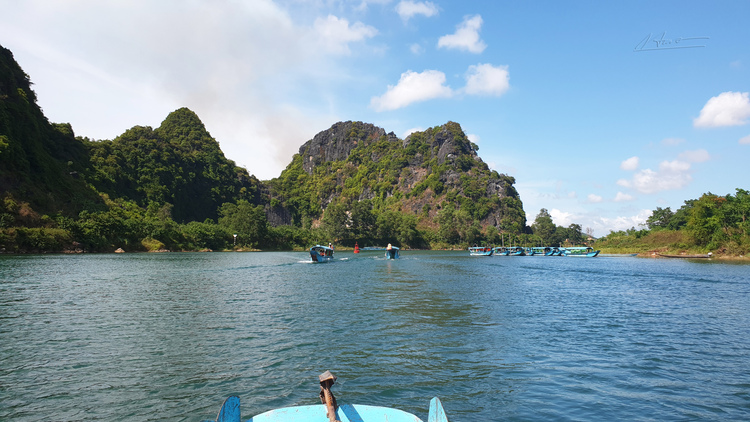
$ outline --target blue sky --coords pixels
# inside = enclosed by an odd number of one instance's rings
[[[338,121],[355,120],[373,123],[404,138],[409,132],[456,121],[478,146],[480,157],[494,169],[514,177],[530,224],[542,207],[548,209],[557,225],[580,224],[598,236],[642,224],[656,206],[676,208],[704,193],[728,194],[749,186],[750,135],[750,1],[569,2],[301,0],[201,1],[0,0],[0,44],[9,49],[33,81],[40,105],[51,122],[71,122],[77,135],[110,140],[134,125],[157,127],[168,113],[182,106],[195,110],[227,156],[263,180],[277,177],[302,144]]]

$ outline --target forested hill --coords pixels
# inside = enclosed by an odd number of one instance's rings
[[[224,156],[217,141],[212,138],[196,114],[186,107],[170,113],[158,129],[138,126],[132,128],[112,141],[86,142],[91,154],[87,175],[97,190],[114,198],[123,198],[134,201],[141,207],[172,205],[171,216],[178,222],[202,221],[207,218],[216,219],[218,209],[223,203],[244,200],[253,203],[260,203],[260,182],[243,168],[238,167]]]
[[[263,183],[226,158],[197,115],[185,107],[170,113],[158,128],[135,126],[112,140],[95,140],[75,135],[70,124],[49,123],[36,101],[29,77],[15,61],[10,51],[0,47],[0,252],[81,250],[86,251],[223,249],[236,246],[282,249],[308,246],[312,242],[331,240],[353,245],[389,243],[419,247],[440,247],[497,241],[499,231],[521,234],[525,228],[525,214],[512,177],[492,171],[477,155],[478,147],[469,141],[458,123],[450,122],[401,139],[383,129],[362,122],[340,122],[305,142],[279,177]]]
[[[35,210],[45,213],[63,212],[73,215],[84,208],[102,200],[78,177],[88,162],[87,151],[84,145],[74,137],[70,124],[50,124],[37,104],[30,80],[14,59],[11,51],[0,46],[0,193],[9,194],[26,202]],[[17,224],[30,224],[30,213],[22,213]]]
[[[357,225],[356,214],[364,208],[377,211],[391,210],[416,216],[421,226],[448,231],[481,230],[489,226],[512,232],[522,232],[526,223],[521,201],[513,185],[515,181],[512,177],[492,171],[477,155],[478,147],[469,141],[459,124],[452,122],[420,132],[413,133],[403,140],[379,127],[364,122],[338,122],[302,145],[280,177],[271,181],[272,194],[287,207],[297,225],[319,218],[324,207],[323,223],[336,224],[331,219],[348,219],[347,226]],[[459,233],[443,236],[447,242],[452,238],[465,238]]]

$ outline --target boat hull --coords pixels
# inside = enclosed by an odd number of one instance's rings
[[[420,418],[410,413],[400,410],[386,407],[354,404],[353,405],[343,404],[336,409],[336,419],[341,422],[423,422]],[[287,407],[268,411],[252,417],[245,422],[329,422],[326,405],[321,404],[316,405]],[[203,421],[205,422],[241,422],[240,399],[236,396],[230,396],[224,403],[215,421]],[[439,399],[435,397],[430,401],[428,418],[427,422],[449,422]]]
[[[350,405],[344,404],[339,406],[336,412],[337,420],[341,422],[368,422],[372,421],[405,422],[423,422],[419,418],[414,415],[401,410],[377,406],[359,405]],[[310,405],[284,408],[269,411],[253,417],[246,422],[296,422],[300,421],[311,422],[329,422],[325,405]]]
[[[492,256],[494,252],[494,248],[486,247],[470,247],[469,250],[471,256]]]

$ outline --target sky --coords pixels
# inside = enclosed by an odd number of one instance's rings
[[[676,209],[705,193],[734,194],[736,188],[750,189],[750,1],[575,1],[263,0],[0,0],[0,44],[9,50],[30,77],[40,105],[51,122],[70,122],[77,136],[111,140],[135,125],[158,127],[170,112],[185,106],[196,112],[227,157],[264,181],[278,176],[305,142],[338,121],[369,122],[403,138],[414,132],[456,121],[479,148],[478,154],[492,169],[514,177],[530,225],[544,207],[557,225],[579,224],[598,237],[617,230],[638,229],[656,207]]]

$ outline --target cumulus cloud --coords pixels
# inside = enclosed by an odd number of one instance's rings
[[[325,51],[336,54],[351,54],[349,44],[353,42],[358,42],[373,37],[377,34],[377,30],[373,27],[357,22],[351,25],[348,20],[331,15],[329,15],[325,18],[317,18],[313,24],[314,32]]]
[[[422,15],[426,17],[430,17],[438,14],[438,7],[433,3],[428,1],[424,2],[416,2],[407,0],[403,0],[397,4],[396,11],[404,22],[417,15]]]
[[[466,134],[467,139],[476,144],[479,144],[480,138],[478,135],[474,134]]]
[[[744,137],[740,139],[739,139],[738,143],[741,144],[746,144],[750,145],[750,135]]]
[[[623,170],[629,171],[633,171],[637,169],[639,165],[639,157],[635,156],[625,160],[620,164],[620,168]]]
[[[483,52],[487,45],[481,40],[479,34],[483,21],[480,15],[466,16],[462,23],[458,25],[455,33],[440,37],[438,41],[438,47],[444,47],[450,49],[457,49],[466,51],[477,54]]]
[[[594,194],[589,194],[587,197],[587,202],[592,203],[598,203],[602,202],[603,198],[601,196]]]
[[[693,120],[694,127],[719,127],[744,125],[750,117],[750,100],[748,92],[724,92],[715,97],[710,98],[701,111],[699,117]]]
[[[706,150],[702,149],[697,149],[699,150],[686,151],[678,155],[678,158],[689,162],[696,163],[705,162],[711,159],[710,154]]]
[[[499,96],[505,93],[509,88],[509,77],[508,66],[494,66],[490,64],[479,64],[470,66],[466,74],[466,82],[465,93],[472,95],[490,95]]]
[[[566,227],[571,224],[575,223],[576,216],[572,213],[562,211],[558,209],[550,209],[549,213],[555,225]]]
[[[614,199],[615,202],[622,202],[631,201],[635,199],[633,196],[618,191]]]
[[[677,160],[672,161],[664,161],[660,163],[658,171],[654,171],[650,169],[645,169],[636,173],[631,180],[622,179],[618,180],[617,184],[624,187],[634,189],[641,193],[647,194],[656,193],[662,191],[679,189],[685,187],[692,181],[692,177],[690,173],[691,166],[688,162]]]
[[[425,70],[424,72],[418,73],[412,71],[408,71],[402,74],[397,85],[389,85],[385,94],[379,97],[372,97],[370,105],[375,111],[384,111],[395,110],[409,105],[413,103],[438,98],[447,98],[453,95],[451,88],[445,85],[446,78],[444,73],[436,70]]]
[[[596,218],[592,221],[592,225],[595,231],[600,237],[602,232],[603,233],[610,231],[616,231],[625,230],[643,225],[652,214],[652,211],[644,209],[640,211],[635,215],[629,216],[620,216],[612,218],[600,217]]]

